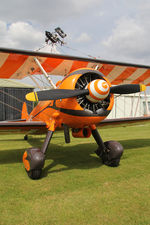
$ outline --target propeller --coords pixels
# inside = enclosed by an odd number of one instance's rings
[[[129,94],[134,93],[141,92],[146,90],[146,86],[142,84],[124,84],[122,85],[118,85],[110,87],[110,93],[117,94]]]
[[[91,91],[88,87],[85,89],[58,89],[46,90],[35,92],[31,92],[26,95],[26,99],[29,101],[42,101],[55,100],[69,98],[79,96],[84,96],[86,95],[88,99],[88,96],[92,96],[93,98],[93,93],[95,96],[95,93],[92,92],[92,88]],[[118,85],[110,87],[110,93],[117,94],[128,94],[140,92],[145,91],[146,87],[145,85],[139,84],[124,84],[122,85]],[[106,93],[105,93],[103,98],[102,97],[102,93],[101,95],[98,93],[101,97],[97,98],[97,101],[101,100],[100,99],[104,99],[108,96],[109,92],[108,90],[107,92],[107,96]],[[101,92],[101,89],[97,86],[100,89],[97,91]],[[97,80],[96,81],[97,83]],[[90,98],[89,99],[90,101]]]
[[[35,92],[31,92],[26,95],[26,99],[29,101],[40,101],[55,100],[68,98],[75,97],[79,95],[80,95],[80,96],[89,94],[89,93],[88,89],[78,90],[80,89],[73,89],[75,90],[69,89],[54,89],[50,90],[46,90]]]

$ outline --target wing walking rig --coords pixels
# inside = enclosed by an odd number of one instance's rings
[[[123,148],[121,144],[115,141],[111,141],[103,142],[101,137],[96,128],[96,125],[101,123],[108,116],[112,109],[114,102],[114,94],[127,94],[145,91],[146,85],[150,85],[150,68],[149,66],[109,61],[87,58],[37,52],[0,48],[0,78],[15,79],[21,79],[25,77],[43,73],[49,78],[48,75],[61,75],[65,77],[55,85],[49,80],[53,89],[28,93],[25,98],[29,101],[35,101],[39,103],[37,105],[33,110],[29,116],[24,102],[22,114],[22,119],[26,120],[23,122],[0,123],[0,129],[18,129],[28,131],[34,129],[39,131],[43,130],[47,133],[46,138],[41,148],[34,148],[26,150],[23,156],[23,161],[28,175],[33,179],[37,179],[41,177],[42,169],[44,165],[46,153],[55,129],[63,127],[65,136],[66,143],[70,142],[69,128],[71,128],[73,137],[80,137],[85,138],[93,136],[98,146],[96,153],[102,160],[103,163],[109,166],[118,166],[123,152]]]

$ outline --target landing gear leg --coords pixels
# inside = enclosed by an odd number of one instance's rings
[[[123,153],[123,147],[120,143],[115,141],[111,141],[103,142],[102,139],[95,126],[91,128],[92,132],[92,134],[95,140],[98,145],[98,149],[95,151],[97,155],[101,158],[103,163],[109,166],[114,167],[118,166],[120,161],[120,159]]]
[[[65,141],[66,143],[70,143],[70,139],[69,128],[66,124],[63,124],[64,129],[64,133]]]
[[[24,140],[28,140],[28,135],[25,135],[24,138]]]
[[[38,148],[33,148],[27,149],[24,153],[23,157],[23,161],[24,165],[29,177],[32,179],[39,179],[41,177],[42,173],[42,169],[44,165],[46,152],[51,139],[53,134],[53,131],[48,131],[46,138],[41,149],[41,150]]]

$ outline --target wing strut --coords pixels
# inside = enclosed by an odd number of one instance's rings
[[[29,74],[29,78],[33,81],[40,90],[42,90],[42,88],[38,83],[33,77],[33,76]]]
[[[36,63],[39,67],[43,73],[45,77],[48,81],[53,89],[56,89],[56,87],[54,83],[53,83],[51,79],[46,72],[42,66],[37,58],[35,57],[34,59]]]

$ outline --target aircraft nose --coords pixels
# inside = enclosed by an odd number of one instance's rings
[[[108,83],[105,80],[99,79],[95,80],[94,80],[88,84],[87,88],[89,91],[89,95],[86,96],[89,101],[93,102],[97,102],[106,98],[108,95],[110,91],[110,87]]]

